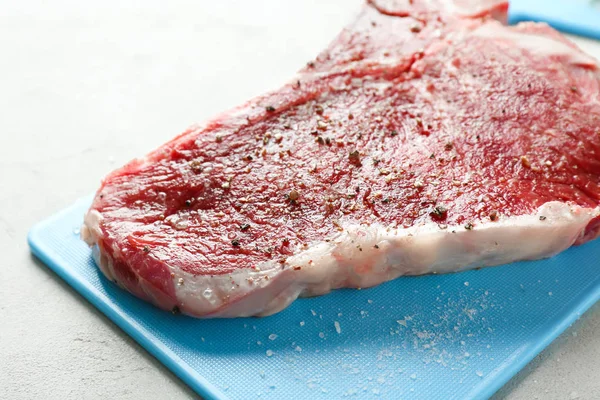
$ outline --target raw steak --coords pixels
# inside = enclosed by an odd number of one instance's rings
[[[502,26],[508,4],[497,1],[372,1],[365,6],[359,16],[315,61],[308,64],[289,84],[186,132],[146,156],[113,172],[104,180],[85,219],[83,237],[95,250],[97,262],[105,275],[130,292],[162,308],[200,317],[226,317],[266,315],[280,311],[299,296],[317,296],[342,287],[369,287],[400,276],[449,272],[522,260],[545,258],[596,237],[600,229],[600,75],[596,61],[546,25],[529,23],[513,27]]]

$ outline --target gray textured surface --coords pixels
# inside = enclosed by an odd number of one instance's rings
[[[0,202],[0,250],[3,255],[0,279],[0,398],[12,399],[193,398],[190,390],[57,277],[29,255],[25,240],[29,226],[94,190],[105,173],[132,158],[154,148],[192,124],[286,81],[304,61],[311,59],[354,14],[362,0],[294,1],[290,0],[234,1],[123,1],[87,2],[60,0],[52,2],[14,1],[0,5]],[[496,395],[495,399],[600,399],[600,309],[597,305]],[[600,58],[600,45],[592,42],[579,43]]]

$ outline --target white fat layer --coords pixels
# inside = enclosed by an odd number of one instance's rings
[[[84,224],[80,231],[80,236],[87,244],[91,246],[97,243],[98,239],[101,235],[101,231],[99,226],[102,219],[102,215],[96,210],[93,209],[84,215]]]
[[[496,24],[486,24],[474,31],[475,35],[481,37],[494,40],[510,40],[514,46],[525,50],[532,54],[535,54],[544,57],[557,57],[566,59],[570,64],[589,67],[597,66],[597,61],[592,57],[575,48],[572,47],[561,41],[548,36],[531,32],[524,32],[500,25]]]
[[[286,264],[267,262],[254,269],[240,269],[225,275],[194,275],[179,269],[171,268],[180,309],[188,314],[200,317],[221,317],[260,316],[272,314],[285,308],[298,297],[321,295],[340,287],[369,287],[405,275],[454,272],[478,267],[493,266],[521,260],[533,260],[552,256],[566,249],[582,236],[588,223],[600,214],[600,208],[583,208],[560,202],[547,202],[531,215],[504,217],[495,222],[489,221],[476,223],[471,231],[462,226],[450,226],[444,230],[434,223],[403,229],[391,229],[378,225],[362,226],[358,225],[346,226],[343,232],[330,240],[316,243],[288,258]],[[100,254],[96,258],[102,271],[110,279],[114,279],[108,260]],[[87,228],[93,231],[101,216],[93,216],[85,220]]]
[[[174,270],[177,296],[187,312],[197,316],[228,317],[272,314],[286,307],[298,297],[320,295],[340,287],[370,287],[401,276],[453,272],[479,267],[499,265],[521,260],[533,260],[552,256],[571,246],[583,233],[590,220],[600,214],[600,209],[583,208],[559,202],[549,202],[540,207],[535,214],[502,218],[495,222],[480,222],[470,231],[461,226],[442,229],[435,223],[403,229],[388,229],[382,226],[347,226],[343,233],[329,242],[320,242],[289,258],[284,269],[278,263],[265,263],[257,270],[240,269],[230,275],[214,276],[200,276]]]
[[[84,223],[80,231],[80,236],[88,245],[93,246],[92,253],[94,260],[105,276],[112,281],[116,281],[116,276],[113,267],[111,258],[102,253],[96,245],[102,234],[100,227],[100,223],[103,217],[98,211],[93,209],[84,215]]]
[[[486,1],[478,0],[475,1],[471,0],[457,0],[453,1],[447,2],[443,5],[449,9],[450,13],[459,15],[464,17],[468,17],[480,15],[482,13],[495,8],[496,7],[503,5],[504,1],[498,0],[484,0]]]

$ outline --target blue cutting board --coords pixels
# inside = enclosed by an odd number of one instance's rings
[[[510,0],[510,4],[508,18],[508,23],[513,24],[525,21],[544,22],[558,30],[564,32],[594,39],[600,40],[600,10],[598,6],[598,0],[580,0],[576,1],[570,0]]]
[[[77,238],[82,217],[90,202],[88,198],[35,226],[30,232],[29,241],[33,253],[197,392],[208,399],[328,399],[345,397],[443,400],[488,398],[584,312],[600,298],[600,240],[568,251],[550,260],[520,263],[457,274],[403,278],[366,290],[341,290],[323,297],[299,300],[279,314],[262,319],[199,320],[158,310],[123,291],[104,278],[95,266],[89,248]],[[340,334],[336,331],[335,321],[339,322]]]

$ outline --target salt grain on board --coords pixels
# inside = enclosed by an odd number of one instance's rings
[[[268,338],[270,338],[268,339],[272,341],[276,339],[277,339],[278,335],[276,334],[270,334]]]
[[[273,351],[271,350],[267,350],[266,353],[267,356],[270,357],[273,355]]]
[[[338,321],[334,321],[334,323],[335,329],[338,334],[341,334],[341,327]]]

